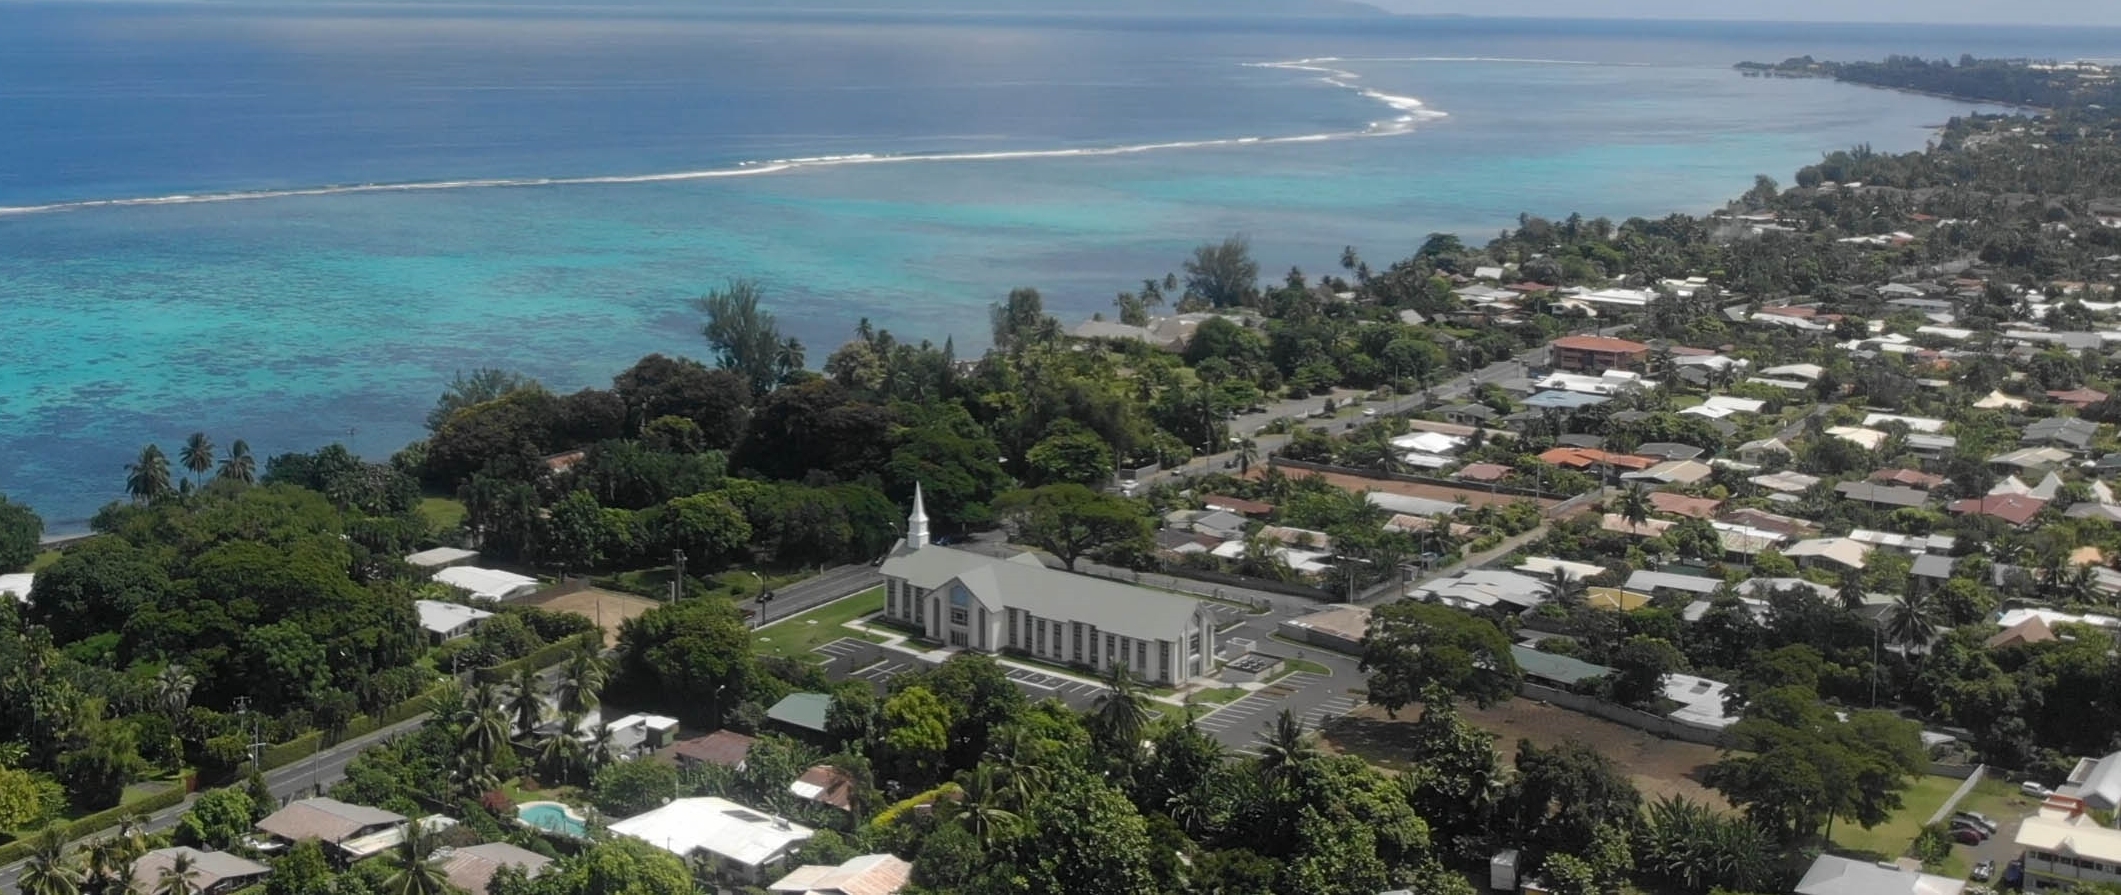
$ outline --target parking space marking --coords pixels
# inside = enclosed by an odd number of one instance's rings
[[[837,658],[854,654],[871,645],[865,642],[852,638],[841,638],[815,647],[813,651],[830,657]]]
[[[855,673],[854,676],[878,682],[885,682],[910,669],[911,663],[891,661],[887,659]]]
[[[1303,718],[1305,728],[1316,730],[1332,720],[1346,715],[1360,705],[1359,700],[1345,695],[1336,695],[1305,714]]]
[[[1242,697],[1199,719],[1196,723],[1200,728],[1213,732],[1224,732],[1255,719],[1267,709],[1280,701],[1280,697],[1260,691]]]

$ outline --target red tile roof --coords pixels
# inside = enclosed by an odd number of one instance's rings
[[[750,749],[755,741],[753,737],[732,731],[720,730],[698,738],[677,742],[672,752],[681,759],[733,768],[744,762]]]
[[[1264,516],[1272,514],[1276,508],[1271,504],[1249,500],[1227,495],[1213,494],[1200,498],[1206,507],[1252,516]]]
[[[1476,481],[1494,481],[1499,480],[1507,476],[1511,470],[1508,466],[1491,463],[1474,463],[1466,466],[1459,470],[1457,476],[1462,479]]]
[[[1647,469],[1655,465],[1656,461],[1636,456],[1610,453],[1597,449],[1583,448],[1557,447],[1540,454],[1538,459],[1548,464],[1578,469],[1584,469],[1603,464],[1609,466],[1634,470]]]
[[[1631,353],[1648,352],[1648,345],[1627,340],[1607,337],[1578,335],[1559,338],[1552,341],[1554,347],[1576,350],[1615,353]]]
[[[2048,502],[2023,495],[2003,494],[1961,500],[1951,504],[1948,509],[1955,514],[1979,514],[1998,518],[2015,525],[2023,525],[2030,521],[2046,506]]]
[[[1945,484],[1947,480],[1941,476],[1908,469],[1887,469],[1874,472],[1867,479],[1874,483],[1918,488],[1924,490],[1933,490]]]
[[[2046,393],[2048,397],[2062,403],[2083,407],[2107,400],[2109,394],[2093,389],[2081,387],[2077,389],[2064,391],[2050,391]]]
[[[1693,497],[1675,493],[1658,491],[1650,493],[1648,497],[1650,503],[1655,510],[1698,519],[1712,519],[1722,502],[1714,499]]]

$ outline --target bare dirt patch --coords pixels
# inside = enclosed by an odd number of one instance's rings
[[[548,597],[534,598],[523,602],[548,611],[575,614],[601,626],[605,633],[605,644],[609,646],[617,643],[621,624],[627,619],[634,618],[661,604],[656,601],[636,595],[611,591],[593,587]]]
[[[1519,698],[1486,710],[1468,704],[1460,707],[1461,714],[1473,725],[1496,735],[1496,747],[1505,765],[1514,762],[1518,742],[1524,738],[1543,748],[1571,741],[1583,743],[1609,757],[1628,774],[1647,800],[1677,795],[1726,811],[1730,807],[1723,797],[1700,783],[1701,774],[1721,757],[1716,748],[1664,738],[1559,707]],[[1376,706],[1364,706],[1347,717],[1329,724],[1323,732],[1324,744],[1334,751],[1358,755],[1381,767],[1398,770],[1410,765],[1402,728],[1421,716],[1419,704],[1403,708],[1395,722]]]
[[[1391,494],[1449,502],[1464,498],[1469,506],[1504,505],[1521,501],[1530,501],[1545,509],[1560,503],[1551,499],[1537,499],[1493,492],[1477,487],[1449,487],[1287,467],[1277,467],[1291,479],[1317,476],[1346,491],[1357,493],[1373,490]],[[1264,475],[1266,466],[1255,466],[1246,477],[1256,479]]]

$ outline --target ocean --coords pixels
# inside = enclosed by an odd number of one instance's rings
[[[0,492],[38,508],[54,532],[80,531],[97,506],[121,497],[125,464],[149,441],[173,450],[193,430],[267,454],[340,442],[377,459],[421,435],[421,417],[455,371],[493,365],[528,372],[558,390],[600,384],[645,352],[703,354],[692,298],[735,276],[763,281],[771,309],[819,365],[864,316],[903,338],[954,339],[963,354],[986,344],[986,306],[1017,286],[1036,286],[1069,324],[1109,307],[1113,293],[1174,269],[1193,244],[1245,233],[1268,271],[1332,269],[1347,244],[1381,268],[1440,230],[1480,242],[1524,213],[1621,217],[1710,210],[1764,173],[1780,178],[1832,148],[1915,149],[1965,104],[1815,81],[1744,79],[1729,69],[1738,60],[1976,54],[2076,58],[2112,53],[2115,31],[1427,19],[1226,21],[1150,18],[741,14],[615,9],[0,2]]]

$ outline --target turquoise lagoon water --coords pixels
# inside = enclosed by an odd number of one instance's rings
[[[733,19],[675,14],[593,14],[12,4],[1,12],[0,117],[14,129],[0,155],[0,492],[39,507],[54,530],[78,530],[97,505],[119,496],[127,460],[148,440],[172,447],[197,428],[268,454],[339,441],[378,457],[421,435],[418,420],[455,370],[503,365],[565,389],[600,383],[644,352],[700,353],[691,298],[733,275],[763,279],[774,311],[820,362],[865,316],[903,336],[984,345],[986,305],[1014,286],[1033,285],[1069,320],[1108,306],[1114,292],[1172,269],[1194,243],[1246,232],[1269,270],[1330,268],[1349,243],[1380,267],[1442,230],[1480,240],[1525,212],[1620,217],[1712,208],[1765,172],[1782,178],[1823,151],[1858,143],[1912,150],[1963,104],[1817,82],[1741,79],[1727,68],[1741,58],[1881,55],[1907,36],[1835,29],[1623,28],[1572,23],[1194,25],[1119,20]],[[1931,29],[1910,50],[2071,54],[2072,42],[2113,45],[2097,33]]]

